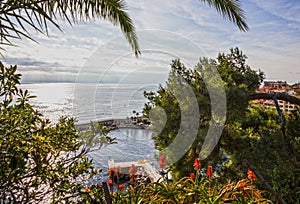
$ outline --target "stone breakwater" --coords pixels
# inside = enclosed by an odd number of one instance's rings
[[[137,117],[139,118],[134,117],[136,118],[115,119],[111,119],[95,121],[91,121],[90,123],[86,123],[78,124],[76,125],[78,129],[78,130],[83,131],[81,130],[86,130],[90,129],[92,124],[98,124],[113,130],[114,129],[123,128],[142,129],[148,128],[151,124],[149,120],[147,118],[143,117]]]

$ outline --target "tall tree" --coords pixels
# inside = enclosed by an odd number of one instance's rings
[[[182,113],[186,112],[194,119],[196,112],[189,112],[189,107],[190,95],[186,95],[186,90],[177,85],[183,83],[187,83],[193,90],[198,102],[196,105],[199,106],[199,115],[197,116],[200,124],[193,124],[191,128],[184,128],[185,134],[189,135],[191,130],[199,127],[198,133],[191,147],[187,150],[185,155],[172,167],[175,178],[179,178],[188,174],[191,170],[188,164],[192,163],[193,159],[199,156],[199,152],[203,144],[205,135],[206,135],[211,124],[213,116],[211,104],[211,99],[207,84],[214,85],[220,85],[211,81],[214,77],[208,77],[205,81],[202,77],[209,65],[215,67],[219,73],[223,81],[221,85],[224,86],[227,98],[227,107],[227,119],[225,124],[225,128],[236,120],[240,120],[244,118],[250,97],[262,81],[264,76],[262,72],[252,70],[246,63],[246,56],[237,48],[230,50],[230,54],[221,54],[215,59],[201,58],[199,62],[194,69],[188,69],[178,60],[174,60],[171,65],[171,69],[166,86],[160,86],[157,92],[144,93],[149,100],[145,107],[144,112],[149,115],[151,120],[153,117],[153,126],[155,134],[154,139],[156,147],[160,150],[164,149],[170,145],[178,135],[178,133],[182,128]],[[211,162],[220,162],[222,156],[220,142],[207,160]],[[182,95],[186,96],[181,98],[187,98],[184,103],[180,104],[177,97]],[[223,141],[228,139],[225,130],[220,138]],[[192,124],[194,121],[190,119],[189,123]],[[175,86],[179,88],[176,89],[172,88]],[[163,117],[164,112],[167,116]],[[172,157],[172,154],[167,156]]]
[[[185,104],[179,104],[176,96],[181,94],[186,95],[184,89],[176,89],[182,93],[174,95],[173,86],[180,83],[175,79],[181,78],[192,87],[197,98],[199,106],[199,132],[193,143],[182,158],[171,167],[173,171],[174,178],[177,179],[188,175],[193,170],[191,164],[198,155],[204,143],[204,139],[212,120],[213,116],[210,93],[207,88],[207,81],[213,78],[206,79],[205,84],[202,76],[205,72],[208,64],[215,66],[223,81],[227,99],[227,113],[225,126],[220,139],[214,150],[206,159],[202,161],[204,166],[208,163],[214,165],[219,164],[219,182],[227,182],[228,179],[233,180],[241,179],[240,175],[244,174],[248,171],[243,164],[243,160],[247,159],[266,180],[284,199],[294,203],[299,203],[299,173],[300,165],[299,161],[300,149],[299,130],[300,113],[299,109],[290,114],[286,115],[286,131],[282,133],[281,118],[275,110],[267,110],[263,107],[256,104],[252,104],[251,99],[256,98],[263,98],[256,95],[256,90],[264,78],[263,72],[252,70],[246,63],[247,56],[237,48],[233,48],[228,54],[220,53],[215,60],[202,58],[194,69],[188,69],[178,60],[174,60],[171,65],[171,69],[168,80],[165,86],[160,86],[157,92],[144,93],[149,101],[145,106],[144,112],[153,119],[154,137],[155,144],[158,150],[162,150],[172,143],[176,138],[181,127],[181,113],[188,109]],[[289,97],[280,97],[281,100],[285,99],[289,100]],[[291,101],[296,102],[300,99],[294,98]],[[256,183],[263,189],[263,185]],[[189,134],[188,128],[185,134]],[[271,200],[275,200],[269,194]]]

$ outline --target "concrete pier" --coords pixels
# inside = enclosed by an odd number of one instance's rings
[[[78,129],[78,130],[82,131],[83,130],[87,130],[91,128],[91,123],[96,124],[101,124],[108,128],[112,129],[125,128],[140,129],[144,129],[148,127],[150,123],[147,118],[141,117],[140,117],[136,119],[127,118],[123,119],[111,119],[95,121],[91,121],[90,123],[86,123],[78,124],[76,125]]]
[[[133,165],[137,167],[137,175],[141,175],[145,176],[144,174],[149,177],[152,183],[155,182],[159,182],[163,181],[163,177],[162,176],[151,162],[152,161],[147,160],[143,160],[124,162],[114,162],[114,160],[113,159],[109,159],[108,162],[108,169],[113,168],[120,167],[123,174],[130,174],[130,167]]]

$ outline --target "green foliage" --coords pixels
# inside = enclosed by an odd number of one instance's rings
[[[117,142],[114,140],[117,138],[112,138],[108,136],[110,129],[106,127],[102,124],[91,122],[90,124],[90,128],[87,129],[79,132],[79,136],[80,140],[84,143],[87,148],[88,153],[89,152],[101,149],[104,145],[112,144],[116,144]]]
[[[229,54],[220,54],[217,58],[217,69],[223,81],[226,92],[227,102],[227,121],[232,122],[238,119],[246,117],[244,114],[249,102],[251,94],[255,93],[256,90],[262,82],[264,78],[264,73],[260,70],[258,71],[252,70],[250,66],[246,64],[247,56],[241,51],[237,48],[231,48]]]
[[[1,106],[7,107],[12,101],[13,99],[13,95],[17,93],[16,85],[20,83],[19,82],[21,75],[15,73],[17,69],[17,66],[10,66],[10,68],[6,68],[1,62],[0,65],[0,71],[1,69],[0,78],[1,85],[0,88],[0,97],[2,97],[3,101],[1,104]]]
[[[246,63],[247,57],[237,48],[230,50],[230,54],[219,54],[216,60],[204,58],[201,58],[195,69],[188,69],[178,60],[174,60],[171,65],[171,71],[167,82],[165,86],[160,86],[159,90],[155,93],[154,92],[145,94],[149,101],[145,106],[145,112],[150,114],[150,119],[153,119],[153,129],[156,130],[154,138],[157,149],[161,150],[167,147],[174,139],[180,126],[180,110],[182,107],[178,105],[175,97],[170,94],[172,84],[179,84],[172,76],[179,76],[185,80],[193,89],[197,98],[200,110],[199,119],[200,117],[199,132],[192,146],[181,159],[172,166],[173,177],[176,181],[192,172],[192,167],[188,165],[192,160],[198,156],[212,116],[210,105],[211,101],[206,85],[211,83],[214,86],[219,86],[212,77],[208,78],[205,82],[202,78],[211,66],[215,66],[221,76],[226,93],[227,99],[227,117],[224,129],[219,142],[214,150],[209,157],[201,162],[204,164],[217,165],[221,168],[217,170],[220,177],[219,182],[226,183],[228,180],[237,181],[244,175],[247,169],[243,166],[243,159],[247,159],[258,171],[284,199],[292,203],[299,203],[299,190],[300,180],[299,169],[300,141],[299,137],[300,111],[297,110],[290,114],[286,115],[286,134],[283,135],[281,129],[281,120],[275,109],[266,110],[262,105],[253,104],[249,101],[264,78],[264,74],[260,71],[253,71]],[[163,111],[155,111],[158,106],[163,109],[168,119],[164,127],[160,127],[161,114]],[[276,200],[270,194],[264,193],[269,199]],[[261,183],[256,183],[260,188],[264,188]]]
[[[287,119],[287,131],[286,135],[282,135],[281,128],[281,121],[275,109],[266,110],[262,105],[254,104],[250,104],[246,112],[245,120],[235,121],[234,125],[227,127],[228,135],[232,135],[229,140],[223,140],[222,143],[223,147],[230,155],[230,164],[223,166],[223,176],[227,178],[238,178],[239,176],[236,170],[237,168],[241,172],[245,171],[241,160],[246,159],[255,166],[257,171],[269,182],[276,192],[283,197],[283,199],[292,203],[299,203],[299,189],[300,181],[299,166],[300,168],[299,157],[300,153],[299,138],[300,132],[297,124],[300,122],[299,118],[300,112],[296,111],[290,114],[286,115]],[[264,188],[261,184],[260,188]],[[268,195],[273,200],[270,195]]]
[[[98,134],[93,134],[84,138],[77,132],[73,119],[62,118],[55,124],[51,124],[49,120],[44,118],[37,110],[34,110],[28,101],[32,96],[26,91],[20,90],[17,86],[20,82],[21,75],[16,73],[17,66],[4,67],[0,62],[0,92],[1,96],[0,111],[0,202],[6,202],[11,201],[15,203],[75,202],[84,201],[88,194],[85,189],[84,184],[92,176],[100,172],[93,167],[91,162],[87,155],[91,143],[86,141],[93,141],[95,135],[99,136],[97,142],[109,142],[113,140],[105,135],[104,140]]]
[[[135,188],[131,187],[124,192],[111,193],[114,203],[132,203],[136,204],[143,203],[162,204],[193,203],[208,203],[212,204],[225,203],[271,203],[270,201],[261,196],[261,191],[256,188],[247,180],[243,180],[236,182],[229,182],[224,185],[220,185],[217,180],[217,179],[204,177],[195,180],[185,177],[173,183],[154,183],[145,187]]]
[[[217,91],[218,86],[224,86],[227,98],[227,107],[218,107],[221,108],[227,108],[227,119],[225,128],[234,124],[234,120],[240,119],[244,119],[247,106],[249,101],[249,97],[256,89],[263,80],[264,74],[260,71],[253,71],[246,63],[247,57],[237,48],[230,50],[230,54],[220,54],[216,60],[213,59],[201,58],[195,69],[188,69],[178,60],[172,61],[170,74],[165,87],[160,86],[156,93],[152,92],[145,94],[149,101],[145,106],[144,113],[152,119],[154,134],[154,140],[157,149],[161,150],[167,147],[175,138],[180,128],[181,113],[189,109],[183,105],[179,107],[179,103],[176,97],[172,93],[176,92],[177,95],[186,95],[185,91],[179,88],[174,91],[174,87],[181,83],[185,83],[192,88],[197,99],[199,106],[199,122],[195,127],[199,126],[198,134],[193,143],[182,159],[172,166],[175,179],[185,176],[191,171],[187,164],[192,162],[193,158],[198,156],[206,134],[212,119],[210,94],[207,88],[207,83]],[[220,143],[215,149],[210,156],[204,163],[209,161],[212,164],[223,163],[223,154]],[[215,77],[208,75],[204,81],[203,75],[214,73],[213,68],[218,71],[223,81],[223,85],[215,82]],[[223,141],[230,143],[232,134],[228,135],[229,130],[225,130],[222,136]],[[164,112],[167,116],[167,123],[163,124],[164,119],[162,115]],[[160,111],[157,107],[161,108],[165,111]],[[194,113],[190,113],[192,118]],[[184,130],[189,132],[189,129]],[[178,81],[180,78],[182,82]],[[219,120],[223,120],[221,117]],[[167,155],[170,157],[173,155]],[[213,105],[218,106],[218,104]]]

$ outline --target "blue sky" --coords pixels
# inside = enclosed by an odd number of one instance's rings
[[[237,27],[223,18],[214,10],[197,0],[188,0],[184,1],[174,0],[165,1],[153,0],[127,0],[128,11],[135,25],[139,39],[142,55],[138,59],[133,56],[130,48],[119,30],[108,22],[102,21],[92,22],[70,26],[62,22],[63,33],[50,26],[49,37],[36,33],[32,33],[33,38],[37,40],[38,44],[26,39],[16,42],[20,47],[6,47],[4,63],[19,65],[19,70],[23,75],[24,81],[29,82],[69,81],[67,82],[84,81],[123,82],[142,81],[146,83],[160,83],[165,80],[171,60],[178,57],[182,59],[188,66],[193,67],[201,56],[215,58],[219,52],[228,52],[230,48],[238,46],[248,57],[248,63],[254,70],[262,69],[266,74],[267,80],[285,80],[291,83],[300,82],[300,0],[274,0],[270,1],[244,0],[242,3],[250,30],[246,32],[239,31]]]

